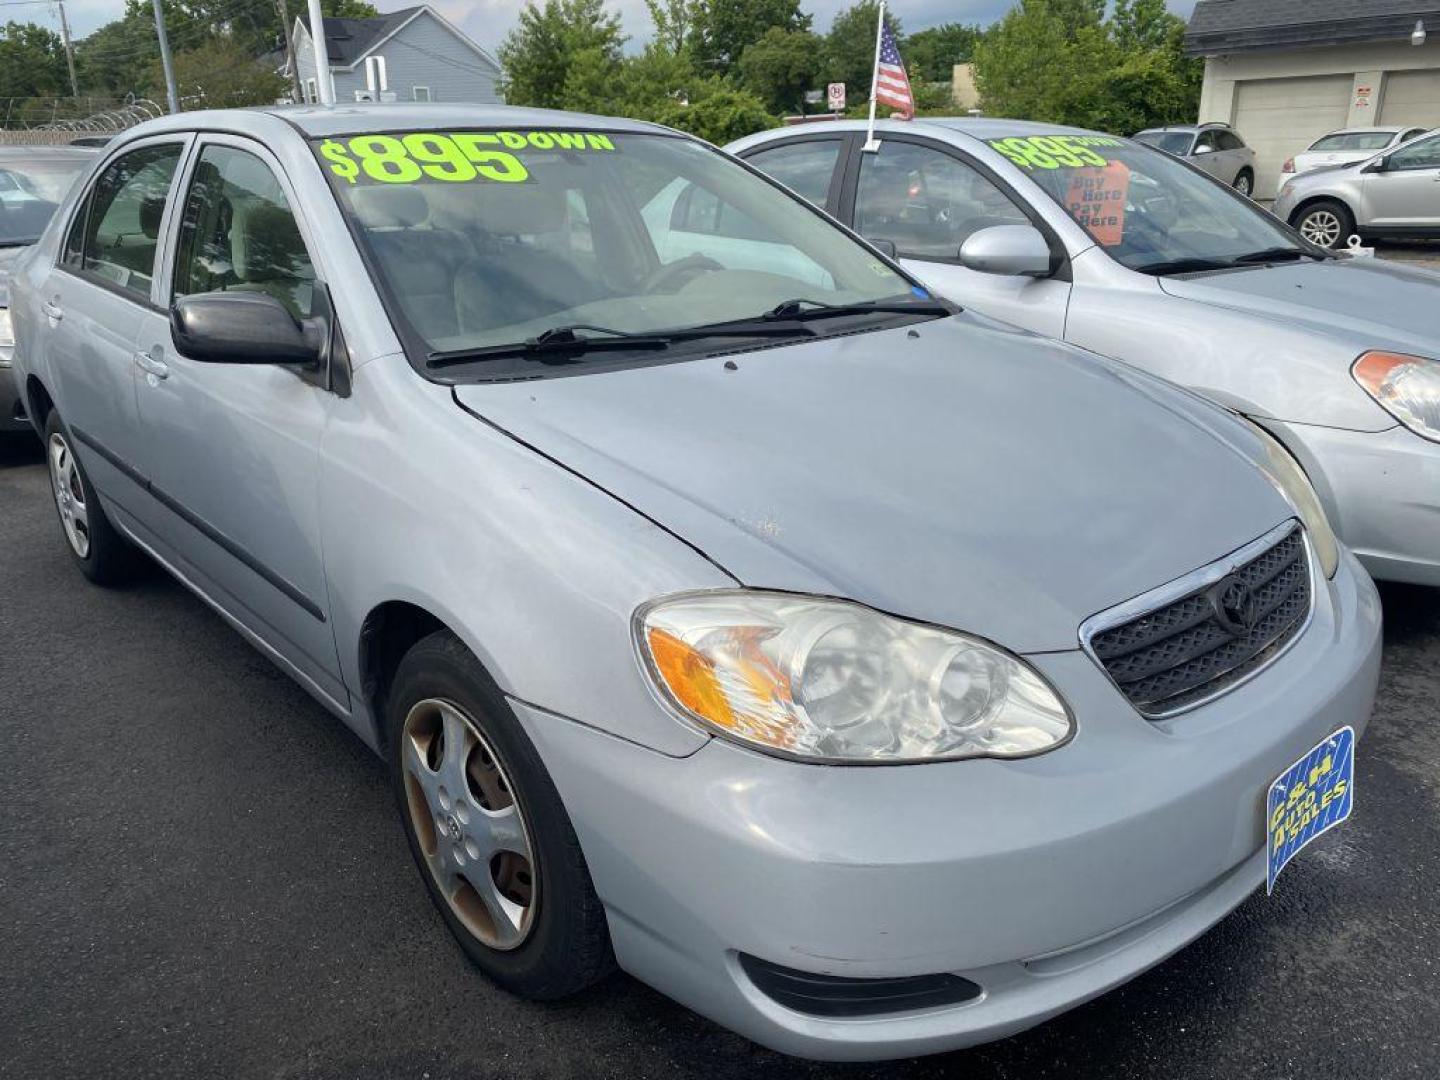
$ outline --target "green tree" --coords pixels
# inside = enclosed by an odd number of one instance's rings
[[[1074,40],[1083,30],[1100,26],[1104,18],[1106,5],[1105,0],[1021,0],[1024,7],[1043,6],[1062,22],[1067,39]]]
[[[747,91],[728,88],[721,88],[685,105],[675,104],[653,118],[658,122],[686,131],[718,146],[755,132],[776,126],[778,120],[767,112],[762,101]]]
[[[618,65],[624,38],[618,16],[604,11],[603,0],[546,0],[543,8],[530,0],[520,14],[519,24],[507,35],[498,52],[503,71],[502,89],[507,102],[513,104],[557,108],[566,105],[566,87],[571,67],[580,53],[595,53],[603,60],[612,60]],[[598,58],[591,56],[584,61],[587,68],[592,70]]]
[[[799,0],[721,0],[698,3],[692,8],[693,20],[689,45],[698,63],[708,71],[717,74],[726,74],[738,63],[745,48],[774,26],[784,30],[805,31],[810,29],[811,17],[800,10]]]
[[[697,0],[645,0],[654,28],[654,41],[672,54],[682,54],[689,45],[696,14]]]
[[[909,35],[904,42],[904,59],[911,77],[917,81],[950,83],[954,65],[971,62],[976,44],[984,34],[980,27],[954,23],[947,23]]]
[[[272,104],[289,88],[288,80],[250,54],[239,41],[226,38],[217,38],[198,47],[173,54],[173,67],[178,93],[187,108],[227,108]],[[160,100],[165,93],[162,67],[158,60],[153,62],[149,74],[150,96]]]
[[[18,23],[11,21],[0,28],[0,97],[51,97],[69,94],[70,90],[63,48],[59,35],[44,27],[31,23]]]
[[[848,101],[852,103],[861,100],[868,101],[871,87],[878,25],[878,0],[859,0],[855,4],[837,14],[825,38],[825,59],[824,70],[828,81],[840,81],[846,84]],[[898,19],[887,9],[886,24],[899,42],[901,38],[901,27]]]
[[[786,30],[772,26],[755,42],[746,47],[740,59],[739,72],[742,85],[761,99],[768,111],[779,114],[804,110],[804,92],[815,87],[821,64],[821,39],[809,31]]]
[[[1174,27],[1178,22],[1183,33],[1184,21],[1166,10],[1165,0],[1117,0],[1112,20],[1116,43],[1128,50],[1161,50],[1166,48],[1169,37]]]

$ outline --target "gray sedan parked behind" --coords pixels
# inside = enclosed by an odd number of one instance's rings
[[[1440,275],[1424,269],[1371,259],[1341,259],[1306,243],[1272,216],[1173,157],[1131,141],[1088,131],[1001,119],[882,122],[878,153],[863,153],[863,122],[761,133],[728,148],[806,195],[866,237],[893,245],[905,266],[941,294],[993,317],[1121,360],[1195,390],[1265,427],[1282,442],[1313,480],[1339,533],[1376,577],[1440,586]],[[1318,171],[1291,182],[1296,186],[1324,176]]]
[[[962,313],[777,184],[691,137],[624,120],[500,107],[385,107],[182,113],[121,134],[16,274],[17,370],[46,443],[66,547],[93,580],[119,581],[137,548],[165,565],[386,758],[410,847],[431,897],[468,956],[502,986],[540,999],[575,992],[618,965],[705,1014],[780,1050],[823,1057],[878,1058],[959,1047],[1033,1025],[1144,970],[1204,931],[1349,810],[1354,737],[1367,723],[1378,673],[1380,609],[1373,585],[1333,536],[1310,486],[1271,437],[1201,400],[1117,363]]]
[[[11,266],[22,251],[37,241],[75,177],[94,159],[93,151],[50,146],[0,147],[0,435],[18,432],[31,433],[32,426],[25,413],[22,396],[9,376],[14,343],[7,284]]]

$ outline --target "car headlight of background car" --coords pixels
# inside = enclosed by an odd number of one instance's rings
[[[1352,367],[1352,375],[1363,389],[1380,405],[1410,430],[1428,439],[1440,442],[1440,361],[1427,358],[1372,350],[1361,356]]]
[[[1314,488],[1304,471],[1285,447],[1265,430],[1245,419],[1244,422],[1262,443],[1266,453],[1265,472],[1295,510],[1303,523],[1326,578],[1333,578],[1338,566],[1339,552],[1338,543]]]
[[[979,757],[1022,757],[1053,749],[1068,741],[1074,728],[1069,711],[1048,683],[1021,659],[970,635],[895,618],[856,604],[837,600],[757,591],[718,591],[677,596],[640,608],[634,619],[635,640],[646,670],[663,699],[681,714],[722,735],[764,750],[801,758],[837,762],[912,762]]]

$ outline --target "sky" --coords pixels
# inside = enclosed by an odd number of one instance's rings
[[[434,7],[492,54],[513,26],[525,0],[427,0]],[[890,6],[908,33],[945,22],[990,24],[1012,7],[1013,0],[893,0]],[[123,14],[123,0],[66,0],[66,14],[73,34],[77,39]],[[626,32],[637,42],[648,38],[652,30],[644,0],[608,0],[607,6],[621,14]],[[0,1],[0,22],[6,19],[29,20],[59,28],[54,5],[46,0],[37,0],[32,4]],[[801,6],[815,15],[815,29],[824,32],[834,15],[854,0],[805,0]],[[371,0],[381,12],[412,6],[421,0]],[[1196,0],[1166,0],[1171,10],[1188,18]],[[292,15],[304,12],[304,0],[289,0]]]

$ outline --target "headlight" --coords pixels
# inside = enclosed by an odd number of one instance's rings
[[[1305,526],[1326,578],[1333,578],[1338,566],[1339,550],[1335,536],[1313,486],[1300,466],[1282,444],[1258,425],[1241,418],[1262,443],[1267,455],[1266,473],[1296,511]]]
[[[8,308],[0,308],[0,347],[10,347],[14,346],[13,326],[10,312]]]
[[[1440,362],[1427,358],[1384,352],[1368,352],[1360,357],[1352,367],[1352,375],[1363,389],[1394,417],[1412,431],[1430,440],[1440,441]]]
[[[1041,676],[1022,661],[991,644],[964,634],[898,619],[850,602],[775,593],[731,591],[683,595],[640,608],[633,621],[637,645],[646,669],[663,699],[682,714],[725,736],[765,750],[801,758],[837,762],[910,762],[977,757],[1022,757],[1053,749],[1068,740],[1074,728],[1067,708]]]

